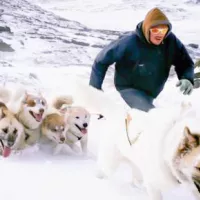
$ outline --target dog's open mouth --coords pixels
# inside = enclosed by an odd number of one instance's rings
[[[42,120],[43,112],[38,113],[38,114],[32,111],[29,111],[29,112],[34,118],[37,122],[41,122]]]
[[[75,125],[79,130],[81,133],[86,134],[87,134],[87,128],[82,128],[76,124]]]
[[[8,157],[11,153],[11,148],[4,145],[3,141],[0,139],[1,146],[2,150],[2,156],[4,157]]]

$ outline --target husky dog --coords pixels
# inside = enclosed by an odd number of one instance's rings
[[[66,138],[65,134],[68,127],[66,124],[64,115],[61,115],[57,113],[51,113],[53,114],[48,114],[43,121],[41,127],[41,133],[40,144],[44,146],[44,145],[48,146],[53,149],[54,149],[54,154],[58,154],[61,150],[63,146],[64,145],[60,145],[65,143]]]
[[[52,99],[52,97],[48,97],[48,108],[46,114],[46,116],[41,126],[41,137],[39,142],[42,149],[43,148],[48,149],[51,151],[53,150],[54,155],[59,153],[62,151],[66,152],[69,148],[65,143],[66,139],[66,130],[67,132],[69,126],[66,122],[66,115],[64,115],[60,108],[63,106],[69,106],[73,103],[73,99],[72,96],[68,95],[60,95],[55,97],[55,94]]]
[[[122,160],[127,160],[131,165],[133,173],[133,182],[138,184],[138,180],[142,180],[144,185],[151,200],[162,200],[162,191],[167,191],[181,184],[185,184],[193,193],[196,199],[200,198],[199,192],[200,190],[200,145],[199,141],[200,133],[200,127],[199,123],[200,119],[195,110],[189,106],[180,106],[180,108],[155,108],[147,113],[134,109],[127,112],[130,117],[127,118],[127,113],[122,106],[116,104],[104,93],[90,86],[84,86],[83,84],[76,87],[76,96],[85,107],[97,110],[104,115],[107,121],[107,131],[105,131],[100,144],[97,163],[98,167],[98,171],[97,175],[102,178],[111,176],[114,172]]]
[[[64,114],[67,121],[68,129],[66,132],[66,139],[65,143],[69,145],[72,149],[73,150],[78,153],[80,151],[77,145],[76,144],[79,140],[83,154],[87,152],[88,132],[88,128],[90,121],[91,114],[84,108],[80,106],[73,106],[69,105],[70,103],[70,99],[63,96],[58,96],[54,101],[53,107],[59,111],[60,113]]]
[[[65,133],[64,135],[65,128],[65,124],[64,117],[56,113],[51,114],[47,115],[43,121],[42,125],[41,126],[41,131],[42,135],[47,137],[49,140],[53,141],[58,144],[60,143],[64,143],[65,141]]]
[[[30,94],[26,92],[25,93],[24,97],[20,104],[20,107],[17,113],[16,114],[16,118],[23,124],[25,131],[25,135],[26,135],[25,139],[25,143],[28,145],[34,145],[39,140],[40,134],[40,126],[42,122],[45,117],[47,108],[47,103],[45,99],[41,94],[37,95]]]
[[[24,126],[25,134],[25,141],[23,146],[30,145],[34,145],[38,140],[40,136],[40,126],[46,114],[47,107],[47,103],[45,98],[43,97],[41,93],[33,94],[29,93],[24,87],[17,87],[14,91],[10,88],[6,87],[0,87],[0,98],[15,115],[15,116],[20,123]]]
[[[12,112],[10,112],[4,103],[0,102],[0,137],[1,153],[3,156],[4,157],[8,157],[10,154],[12,150],[19,150],[21,145],[23,142],[25,137],[24,132],[24,130],[22,124],[17,121],[19,120],[17,120]]]
[[[67,123],[69,127],[66,133],[66,142],[75,152],[79,152],[79,149],[76,148],[75,143],[78,143],[76,142],[80,141],[81,148],[83,153],[87,153],[88,134],[88,129],[90,121],[90,114],[85,108],[78,106],[74,106],[76,107],[70,107],[65,114],[66,116],[67,114]]]

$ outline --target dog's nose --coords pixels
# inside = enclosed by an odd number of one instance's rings
[[[44,111],[44,109],[42,107],[40,110],[39,108],[39,113],[41,113],[41,115]]]
[[[85,128],[89,125],[86,123],[84,123],[83,126]]]
[[[60,137],[60,141],[63,142],[65,141],[65,138],[64,137]]]
[[[7,143],[9,147],[13,146],[15,141],[15,140],[14,136],[10,135],[9,135]]]

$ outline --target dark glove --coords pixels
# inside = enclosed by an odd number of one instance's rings
[[[185,79],[183,79],[179,80],[179,82],[175,85],[178,87],[180,87],[180,91],[183,91],[183,94],[186,95],[190,95],[191,94],[193,90],[193,86],[191,82],[189,80]]]

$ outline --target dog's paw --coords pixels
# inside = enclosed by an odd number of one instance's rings
[[[81,152],[80,148],[76,145],[72,145],[72,147],[71,147],[74,152],[78,154]]]
[[[53,155],[57,155],[63,153],[67,152],[66,151],[66,147],[65,146],[67,145],[63,144],[57,144],[53,150]]]
[[[59,154],[60,152],[60,148],[56,148],[54,149],[52,154],[55,156]]]
[[[88,155],[88,151],[86,147],[85,149],[82,149],[82,154],[83,156],[87,156]]]

